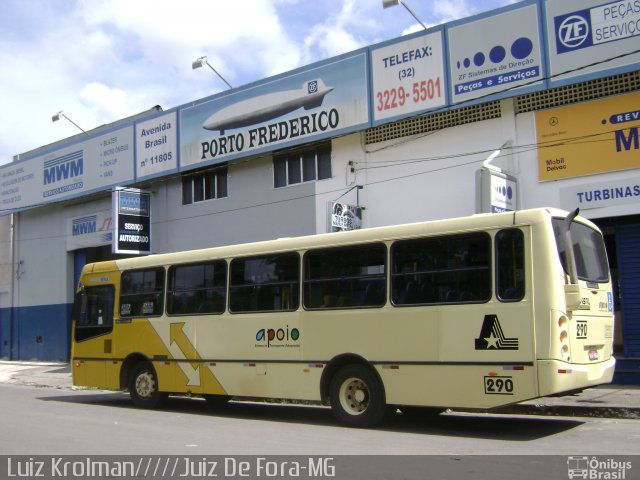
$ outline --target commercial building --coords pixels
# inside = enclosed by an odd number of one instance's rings
[[[511,6],[362,49],[164,111],[159,108],[18,156],[0,171],[0,358],[63,360],[69,357],[70,318],[75,282],[84,263],[118,257],[137,243],[158,253],[266,239],[319,233],[352,226],[368,227],[541,206],[581,209],[582,215],[594,220],[604,230],[616,288],[616,345],[619,361],[619,380],[640,382],[640,243],[640,52],[640,12],[630,0],[527,0]],[[148,193],[149,226],[128,221],[116,227],[115,187],[136,188]]]

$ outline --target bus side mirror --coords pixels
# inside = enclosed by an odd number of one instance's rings
[[[567,310],[573,311],[578,309],[581,303],[581,298],[580,285],[576,283],[576,284],[564,284],[565,299]]]

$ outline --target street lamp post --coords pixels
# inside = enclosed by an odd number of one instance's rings
[[[57,121],[61,119],[59,118],[64,118],[66,119],[85,134],[87,134],[87,132],[74,122],[67,116],[62,112],[64,111],[60,111],[58,112],[52,116],[52,122],[56,122]]]
[[[383,8],[388,8],[399,5],[399,4],[405,7],[409,12],[421,25],[427,31],[427,27],[424,23],[410,8],[403,0],[383,0]]]
[[[192,62],[192,69],[196,69],[201,67],[206,64],[215,74],[230,88],[234,88],[227,81],[218,71],[214,69],[208,61],[208,60],[207,56],[202,56]]]

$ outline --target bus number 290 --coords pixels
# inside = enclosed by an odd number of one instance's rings
[[[484,379],[485,390],[485,394],[513,395],[514,391],[514,386],[513,382],[512,377],[500,376],[485,376]]]

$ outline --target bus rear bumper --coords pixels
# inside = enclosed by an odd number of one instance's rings
[[[586,388],[608,383],[612,381],[615,368],[615,358],[611,357],[607,360],[602,362],[587,364],[573,364],[555,360],[538,360],[538,373],[539,395],[544,396]]]

